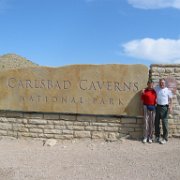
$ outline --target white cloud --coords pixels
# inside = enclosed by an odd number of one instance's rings
[[[136,8],[147,9],[153,9],[168,8],[175,8],[180,9],[180,0],[128,0],[128,3],[132,5],[132,6]]]
[[[123,49],[123,54],[134,57],[138,58],[143,59],[149,60],[156,63],[180,63],[180,39],[175,40],[171,39],[166,39],[162,38],[158,39],[144,38],[145,39],[135,40],[131,41],[126,43],[122,45]]]

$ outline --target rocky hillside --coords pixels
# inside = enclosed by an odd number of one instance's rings
[[[8,70],[9,69],[14,69],[26,67],[31,67],[38,66],[38,65],[25,58],[15,54],[7,54],[0,56],[0,71]]]

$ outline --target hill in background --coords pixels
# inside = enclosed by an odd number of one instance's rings
[[[27,67],[32,67],[39,66],[39,65],[34,63],[29,60],[28,60],[25,58],[15,54],[6,54],[1,56],[0,57],[0,71],[2,71],[10,69],[15,69]]]

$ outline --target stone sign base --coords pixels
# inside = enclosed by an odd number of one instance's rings
[[[55,139],[64,140],[78,138],[101,139],[109,141],[114,141],[119,139],[123,137],[128,137],[132,139],[142,139],[143,133],[143,118],[139,116],[140,117],[116,116],[92,115],[63,114],[61,113],[34,113],[24,112],[0,111],[0,136],[8,136],[16,138],[27,138],[50,139]],[[179,133],[180,135],[179,124],[174,122],[173,119],[169,119],[169,136],[173,136],[176,137]]]
[[[114,116],[100,115],[81,115],[73,114],[51,113],[35,113],[4,111],[0,111],[0,136],[8,136],[16,138],[29,138],[48,139],[52,139],[68,140],[76,138],[102,139],[104,140],[111,141],[117,140],[123,137],[128,137],[132,139],[141,139],[143,135],[143,117]],[[169,119],[169,136],[175,136],[180,133],[179,124],[175,125],[174,119]]]
[[[66,139],[83,138],[98,139],[102,139],[112,141],[119,139],[122,137],[126,137],[135,138],[142,138],[142,117],[133,117],[119,116],[85,115],[66,114],[52,113],[24,113],[20,112],[0,111],[0,136],[9,136],[17,138],[34,138],[47,139],[49,138],[65,140]]]

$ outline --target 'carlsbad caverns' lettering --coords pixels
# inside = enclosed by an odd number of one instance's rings
[[[45,79],[39,80],[23,80],[14,78],[10,78],[9,80],[8,78],[8,87],[13,88],[28,88],[26,89],[31,88],[29,89],[33,88],[37,88],[52,89],[69,89],[71,86],[71,82],[68,80],[59,81],[57,80],[43,80]]]
[[[103,90],[120,92],[121,91],[139,91],[138,82],[125,82],[101,81],[96,81],[84,80],[80,80],[78,84],[80,90],[87,91],[85,90],[92,91],[99,91]],[[29,80],[25,80],[13,78],[9,78],[7,82],[8,87],[11,88],[23,88],[30,89],[34,88],[51,89],[60,89],[58,90],[66,89],[70,89],[72,85],[71,81],[69,80],[61,80],[63,81],[57,80]]]
[[[108,91],[137,91],[139,90],[138,86],[138,82],[121,82],[105,81],[107,82],[103,81],[94,81],[82,80],[79,82],[79,86],[81,90],[95,90],[93,91],[105,89]]]

